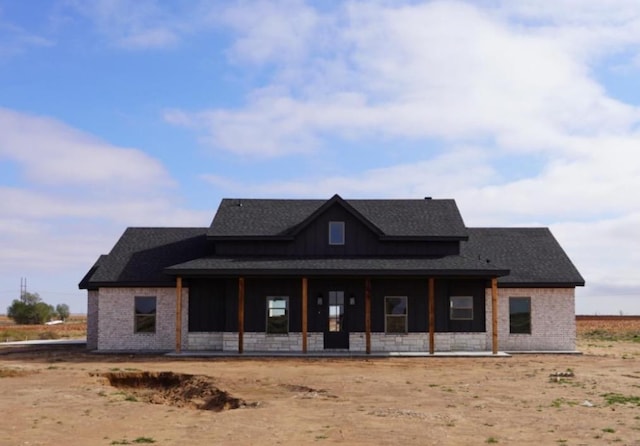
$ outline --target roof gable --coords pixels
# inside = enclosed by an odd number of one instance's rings
[[[290,229],[290,235],[294,236],[298,234],[318,219],[322,215],[329,211],[332,207],[337,206],[341,207],[374,233],[379,236],[384,235],[384,233],[368,219],[352,206],[337,194],[328,200],[312,213],[308,217],[295,227]]]
[[[454,200],[408,199],[346,200],[336,195],[328,200],[258,199],[223,199],[207,233],[210,238],[291,238],[333,205],[341,206],[382,238],[456,239],[464,241],[467,237],[467,230]]]

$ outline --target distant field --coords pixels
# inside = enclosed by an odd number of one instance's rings
[[[86,335],[86,315],[72,315],[64,324],[54,325],[16,325],[12,320],[5,316],[0,316],[0,342],[6,342],[30,340],[45,339],[69,339],[84,338]]]
[[[64,339],[84,338],[86,334],[86,315],[72,315],[66,323],[57,325],[16,325],[6,316],[0,314],[0,342],[42,339]],[[640,316],[576,316],[577,333],[578,339],[625,340],[640,342]]]
[[[625,340],[637,342],[640,342],[640,316],[576,316],[577,335],[579,339]]]

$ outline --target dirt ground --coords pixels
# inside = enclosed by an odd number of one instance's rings
[[[431,445],[530,444],[598,445],[603,444],[640,445],[640,343],[584,339],[579,346],[584,355],[519,355],[507,358],[279,359],[174,359],[157,356],[104,356],[69,350],[26,352],[0,350],[0,445],[104,445],[153,443],[158,445],[267,444]],[[113,386],[109,381],[110,375],[125,379]]]

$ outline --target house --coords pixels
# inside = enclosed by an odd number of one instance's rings
[[[449,199],[377,200],[346,200],[337,195],[328,200],[250,199],[223,199],[209,228],[128,228],[108,255],[102,255],[78,285],[88,291],[88,347],[99,351],[126,350],[136,351],[309,352],[331,351],[360,352],[519,351],[573,351],[575,347],[574,290],[585,282],[548,228],[466,228],[455,201]]]

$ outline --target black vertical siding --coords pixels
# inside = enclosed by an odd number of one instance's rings
[[[301,311],[302,281],[300,278],[290,279],[268,279],[250,278],[245,280],[245,331],[250,332],[264,332],[266,329],[266,301],[268,296],[287,296],[289,299],[289,332],[301,332]]]
[[[324,332],[328,323],[328,295],[329,291],[343,291],[345,298],[345,316],[344,323],[348,331],[353,332],[360,332],[364,331],[364,279],[309,279],[309,308],[308,308],[309,320],[308,331]],[[320,296],[322,297],[323,305],[317,305],[317,301]],[[350,305],[349,300],[353,296],[355,300],[355,305]]]
[[[436,332],[482,332],[486,331],[485,310],[485,281],[481,280],[454,280],[436,280],[436,299],[435,303],[436,321]],[[449,314],[450,308],[449,306],[450,296],[473,296],[473,320],[451,320]]]
[[[225,303],[226,301],[225,310],[226,317],[225,324],[225,331],[230,332],[238,332],[238,278],[234,279],[227,279],[225,282]]]
[[[408,332],[424,332],[428,330],[428,279],[378,279],[372,280],[372,332],[385,332],[385,323],[384,319],[385,315],[385,297],[390,296],[406,296],[408,308]]]
[[[436,332],[485,332],[485,280],[473,280],[435,279],[435,306]],[[237,331],[238,278],[193,280],[189,282],[189,331]],[[342,279],[309,278],[308,283],[308,332],[323,332],[327,325],[329,291],[345,291],[345,323],[349,332],[365,332],[364,292],[366,278]],[[266,296],[289,296],[289,332],[300,332],[302,328],[302,278],[246,278],[245,283],[245,314],[244,329],[248,332],[264,332],[266,328]],[[384,296],[408,296],[408,332],[428,332],[428,278],[420,278],[380,278],[371,280],[372,305],[371,310],[372,332],[385,332],[384,312]],[[474,319],[470,321],[456,321],[449,318],[449,296],[474,296]],[[350,306],[349,301],[353,295],[356,304]],[[322,297],[322,305],[317,305],[318,297]]]
[[[213,332],[225,330],[226,308],[226,280],[191,280],[188,285],[189,289],[189,309],[188,328],[189,332]]]

